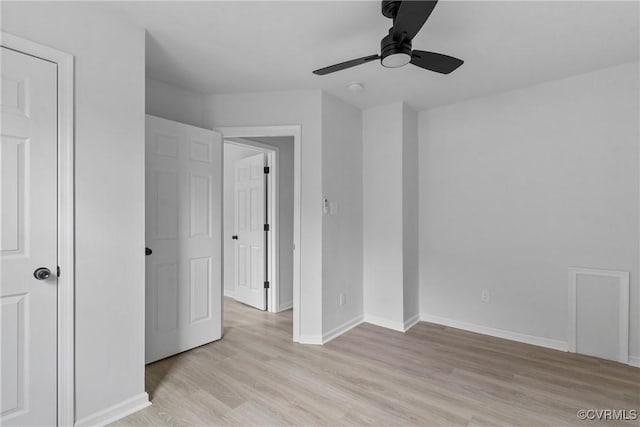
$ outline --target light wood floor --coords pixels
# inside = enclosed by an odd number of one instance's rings
[[[223,339],[148,366],[146,383],[153,405],[118,422],[118,426],[309,425],[343,426],[352,425],[398,426],[403,425],[440,426],[522,425],[533,426],[584,425],[627,425],[640,426],[640,422],[609,422],[579,421],[576,415],[577,409],[640,409],[640,369],[598,359],[546,349],[421,322],[404,334],[363,323],[324,346],[293,345],[291,311],[278,314],[261,312],[225,298]]]

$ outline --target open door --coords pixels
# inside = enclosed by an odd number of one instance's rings
[[[235,187],[234,193],[235,205],[235,234],[236,246],[235,269],[236,267],[235,299],[246,304],[262,310],[266,310],[265,273],[265,254],[267,225],[265,219],[266,206],[265,201],[265,175],[264,170],[265,162],[264,153],[235,161],[234,167]]]
[[[219,133],[147,115],[146,136],[146,258],[146,342],[145,360],[149,363],[221,338],[222,329],[221,232],[221,203],[222,159],[222,139]]]

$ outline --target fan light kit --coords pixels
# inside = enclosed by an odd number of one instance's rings
[[[389,68],[399,68],[409,63],[425,69],[443,74],[448,74],[460,67],[465,61],[447,55],[419,50],[412,50],[412,41],[431,14],[437,3],[437,0],[424,1],[412,0],[382,0],[382,15],[393,20],[393,25],[389,32],[381,41],[381,55],[372,55],[344,62],[313,71],[316,75],[324,75],[356,66],[375,60],[380,59],[383,66]]]
[[[411,55],[404,53],[395,53],[388,56],[382,59],[381,62],[384,67],[391,68],[398,68],[410,63],[411,59]]]

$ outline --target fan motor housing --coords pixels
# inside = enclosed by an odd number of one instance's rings
[[[389,29],[389,34],[384,37],[381,41],[381,59],[393,54],[406,54],[410,56],[412,52],[412,45],[410,40],[397,41],[393,39],[392,33],[393,29]]]

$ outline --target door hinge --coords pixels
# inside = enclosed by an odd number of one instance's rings
[[[60,266],[57,266],[57,277],[60,277],[61,272],[60,271]]]
[[[264,174],[269,174],[270,172],[270,168],[269,166],[265,166],[264,169]]]
[[[270,283],[269,281],[265,281],[264,283],[264,287],[265,289],[269,289],[270,287]]]
[[[271,231],[270,230],[269,224],[264,224],[264,231],[269,232],[267,231]]]

